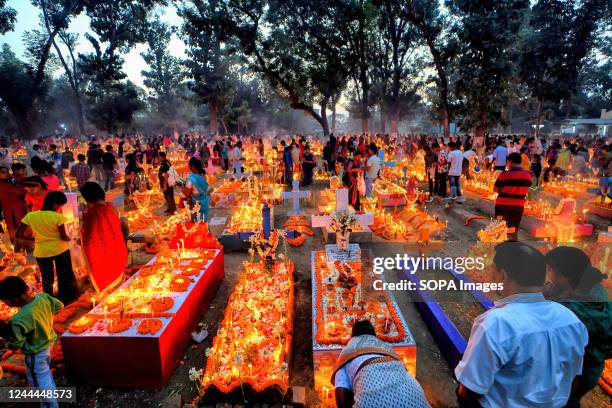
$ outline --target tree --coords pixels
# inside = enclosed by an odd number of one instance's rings
[[[486,1],[474,0],[448,0],[446,4],[458,22],[453,28],[461,46],[456,68],[455,92],[459,97],[459,108],[462,115],[462,127],[467,128],[475,128],[477,137],[482,139],[489,126],[501,122],[503,108],[507,106],[510,92],[509,83],[515,72],[516,49],[512,48],[516,42],[519,29],[524,18],[529,2],[524,0]]]
[[[393,137],[397,137],[400,118],[403,109],[407,107],[405,103],[414,95],[414,89],[411,89],[409,76],[410,72],[409,65],[409,58],[416,48],[417,44],[416,34],[409,23],[408,16],[407,2],[398,2],[390,0],[379,0],[375,3],[379,8],[378,18],[379,30],[378,36],[377,59],[378,63],[373,65],[375,76],[379,81],[379,90],[381,102],[381,131],[384,131],[384,111],[388,112],[391,118],[391,133]]]
[[[14,24],[16,20],[16,15],[17,15],[16,11],[12,8],[6,6],[6,0],[0,0],[0,34],[4,34],[14,29]]]
[[[338,11],[337,2],[331,1],[312,2],[307,0],[271,1],[229,0],[227,8],[229,21],[233,35],[237,40],[246,62],[252,71],[262,76],[271,88],[282,98],[288,102],[291,108],[303,111],[318,122],[326,136],[329,132],[327,110],[330,100],[344,89],[350,72],[351,66],[348,60],[349,45],[339,33],[335,24]]]
[[[47,90],[46,71],[47,65],[50,55],[50,50],[54,40],[60,31],[67,28],[72,17],[80,13],[83,8],[82,0],[32,0],[32,4],[38,7],[44,2],[48,3],[50,30],[46,33],[34,30],[28,33],[25,39],[28,43],[27,46],[28,62],[21,68],[25,69],[24,74],[30,78],[30,84],[25,86],[23,74],[19,76],[25,88],[17,94],[2,92],[2,100],[8,106],[11,113],[21,115],[14,118],[19,125],[19,131],[22,138],[31,139],[35,137],[34,130],[36,124],[32,122],[36,116],[34,110],[38,99],[44,98]],[[12,13],[3,7],[1,15],[9,17],[5,22],[9,22],[8,26],[4,23],[5,27],[10,27],[15,18]],[[16,74],[15,68],[20,65],[11,63],[6,66],[14,70],[6,75]],[[12,20],[9,15],[13,15]]]
[[[52,44],[58,58],[65,73],[68,82],[72,90],[75,107],[75,111],[77,118],[77,123],[80,134],[85,134],[83,110],[81,98],[80,79],[74,52],[78,39],[78,35],[69,33],[65,27],[60,29],[52,39]],[[58,8],[61,7],[61,2],[50,0],[38,0],[34,3],[41,9],[41,16],[42,24],[49,36],[53,35],[54,20],[58,12]],[[70,61],[65,58],[58,44],[60,40],[68,50]],[[81,11],[84,1],[80,1],[78,12]]]
[[[522,82],[526,84],[537,102],[536,124],[535,133],[537,138],[539,134],[543,106],[545,102],[559,103],[577,91],[579,75],[586,57],[593,46],[598,23],[605,15],[606,0],[589,0],[578,3],[562,0],[540,0],[533,6],[522,44],[522,51],[520,67],[520,77]]]
[[[99,0],[95,2],[87,2],[86,12],[90,19],[90,27],[98,38],[86,33],[87,39],[94,49],[93,53],[79,54],[78,66],[86,80],[85,89],[89,107],[87,113],[87,118],[100,129],[110,131],[115,130],[120,126],[127,127],[133,116],[134,112],[142,108],[142,104],[139,100],[139,95],[134,85],[129,82],[125,82],[126,74],[122,71],[123,59],[120,54],[127,53],[135,44],[146,41],[147,23],[147,17],[149,12],[154,6],[163,1],[147,0],[134,1],[128,0]],[[116,109],[120,104],[125,111],[120,111]],[[119,123],[112,123],[115,119]],[[125,97],[125,101],[120,100]]]
[[[227,35],[225,23],[225,12],[222,2],[215,0],[190,0],[189,4],[185,3],[179,10],[179,15],[185,20],[182,29],[183,38],[187,45],[187,54],[190,58],[184,62],[189,69],[193,80],[190,85],[191,89],[207,104],[210,115],[210,133],[216,135],[218,131],[218,119],[219,99],[226,90],[228,84],[225,80],[229,71],[231,49],[226,48]]]
[[[458,46],[456,39],[449,30],[444,29],[450,25],[448,14],[441,11],[439,2],[427,0],[412,0],[407,3],[406,13],[409,20],[416,28],[427,46],[432,58],[433,66],[436,72],[435,81],[437,93],[435,100],[436,107],[439,112],[445,138],[450,136],[450,123],[453,117],[450,100],[450,86],[449,73],[452,61],[456,55]]]
[[[185,76],[181,65],[179,59],[170,54],[168,48],[172,33],[176,31],[176,27],[172,27],[160,21],[159,17],[156,17],[149,25],[146,35],[148,50],[140,54],[149,66],[149,70],[145,70],[141,71],[144,78],[143,84],[150,89],[151,98],[156,111],[164,120],[165,124],[171,124],[176,130],[176,122],[178,99],[178,93]]]

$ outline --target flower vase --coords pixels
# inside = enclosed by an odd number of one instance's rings
[[[344,251],[348,251],[349,247],[349,243],[350,231],[346,230],[348,231],[336,231],[336,244],[339,250]]]

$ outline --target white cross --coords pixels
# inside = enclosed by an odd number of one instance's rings
[[[302,198],[306,198],[310,197],[310,191],[303,191],[299,189],[299,180],[293,180],[292,185],[292,192],[282,192],[282,199],[288,199],[293,198],[293,210],[289,212],[289,215],[300,215],[305,213],[300,210],[299,200]]]
[[[349,192],[347,188],[337,188],[336,191],[336,211],[342,211],[348,209],[348,196]],[[327,227],[331,224],[332,216],[328,215],[315,215],[311,217],[312,219],[312,227]],[[364,227],[373,224],[374,220],[372,213],[367,213],[363,214],[354,214],[358,224]]]

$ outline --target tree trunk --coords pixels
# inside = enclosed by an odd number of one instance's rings
[[[381,106],[380,113],[380,130],[383,135],[386,133],[386,123],[385,119],[384,111]]]
[[[391,119],[390,123],[391,125],[390,134],[391,138],[397,138],[398,136],[399,115],[399,113],[396,108],[391,114]]]
[[[363,117],[361,120],[362,124],[362,132],[363,134],[367,134],[369,131],[368,123],[368,119],[367,117]]]
[[[327,109],[328,98],[325,98],[325,99],[321,105],[320,112],[321,121],[321,125],[323,132],[323,136],[326,136],[325,137],[329,135],[329,126],[326,109]]]
[[[212,135],[215,136],[217,135],[218,126],[217,123],[217,114],[218,110],[217,101],[216,97],[213,96],[209,98],[209,100],[208,105],[210,113],[210,126],[209,130]]]
[[[542,115],[543,106],[543,102],[542,100],[538,100],[538,105],[536,121],[535,134],[535,138],[539,138],[540,130],[540,126]]]
[[[331,131],[335,136],[336,132],[336,104],[334,101],[331,108],[332,110],[332,124]]]
[[[476,128],[476,138],[480,138],[480,140],[484,140],[485,135],[487,128],[487,115],[484,111],[480,113],[479,118],[479,122]]]
[[[443,108],[441,114],[442,112],[442,122],[443,132],[445,139],[450,137],[450,123],[449,114],[448,110],[447,110]]]

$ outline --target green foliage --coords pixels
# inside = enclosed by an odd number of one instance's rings
[[[146,52],[140,53],[144,60],[149,66],[149,70],[145,70],[141,71],[144,78],[143,84],[149,89],[151,98],[150,98],[155,110],[168,122],[175,120],[177,113],[177,106],[179,102],[178,92],[179,92],[185,77],[185,73],[182,67],[179,59],[171,55],[168,48],[172,33],[176,31],[176,27],[172,27],[162,22],[157,17],[150,22],[146,36],[148,48]]]
[[[0,0],[0,34],[3,34],[13,30],[14,28],[14,24],[16,20],[17,12],[12,8],[6,6],[6,0]]]
[[[518,51],[514,46],[529,3],[527,0],[507,0],[503,1],[487,0],[447,0],[447,6],[456,20],[454,30],[461,48],[457,59],[456,76],[454,83],[455,92],[459,98],[462,127],[468,129],[476,127],[482,135],[489,125],[494,125],[501,122],[503,108],[508,105],[510,94],[510,81],[515,73],[514,63]]]

